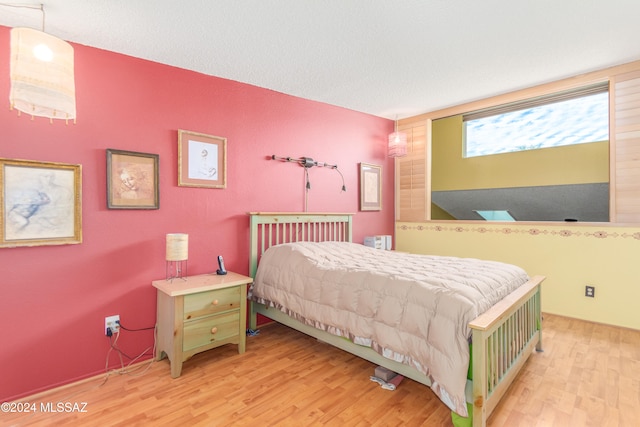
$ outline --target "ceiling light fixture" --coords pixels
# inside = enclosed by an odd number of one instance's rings
[[[407,155],[407,137],[406,133],[397,131],[397,127],[397,116],[394,125],[394,132],[388,135],[388,156],[393,158],[398,157],[403,157]]]
[[[29,28],[11,28],[10,59],[10,108],[33,116],[48,117],[52,123],[54,119],[61,119],[67,121],[72,118],[75,124],[76,113],[74,67],[74,50],[70,44],[54,36],[45,33],[45,13],[43,5],[21,5],[0,3],[1,6],[35,9],[42,11],[42,31]]]

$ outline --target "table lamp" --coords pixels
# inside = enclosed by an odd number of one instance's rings
[[[180,278],[184,280],[187,274],[188,246],[188,234],[177,233],[166,234],[166,280],[172,280],[175,278]]]

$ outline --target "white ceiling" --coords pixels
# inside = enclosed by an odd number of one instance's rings
[[[188,69],[391,119],[407,117],[489,96],[640,59],[640,0],[188,0],[41,0],[36,2],[0,0],[4,4],[43,4],[46,14],[45,31],[69,41]],[[0,25],[42,28],[42,13],[38,10],[0,6]]]

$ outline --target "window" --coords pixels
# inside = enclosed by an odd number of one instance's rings
[[[481,216],[484,220],[491,221],[508,221],[510,222],[515,220],[509,211],[503,210],[475,210],[476,213]]]
[[[609,140],[609,111],[608,84],[604,83],[579,89],[492,108],[463,115],[465,138],[464,146],[465,157],[472,157],[528,150]]]

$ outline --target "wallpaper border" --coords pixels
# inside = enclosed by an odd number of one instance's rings
[[[539,235],[554,236],[558,236],[567,238],[572,237],[583,237],[603,239],[612,238],[619,238],[640,240],[640,232],[627,232],[607,231],[601,230],[590,232],[592,231],[573,230],[564,228],[556,230],[537,227],[526,228],[524,227],[511,227],[507,226],[501,227],[493,227],[475,226],[467,225],[463,226],[459,225],[452,226],[444,225],[428,225],[418,224],[414,225],[402,224],[397,224],[395,229],[405,231],[411,230],[418,231],[449,232],[462,233],[470,232],[483,234],[486,233],[495,233],[508,235],[513,234],[523,234],[535,236]]]

